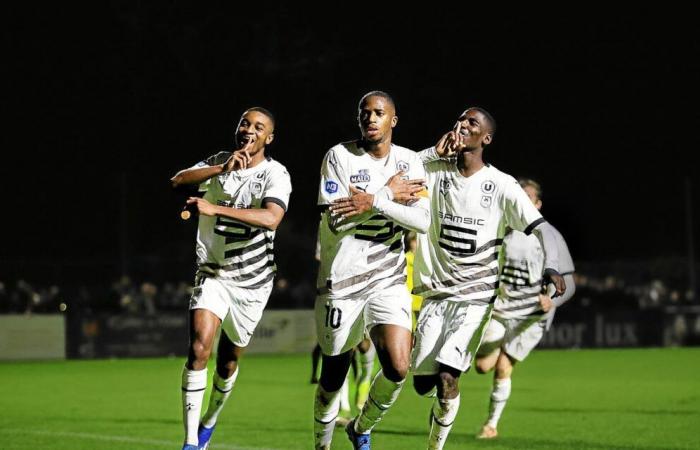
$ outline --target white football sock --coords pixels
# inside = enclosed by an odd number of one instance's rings
[[[219,415],[226,401],[230,395],[239,372],[239,367],[236,367],[236,369],[232,376],[227,379],[222,379],[216,370],[213,377],[212,389],[209,401],[208,407],[201,422],[205,428],[212,428],[215,424]]]
[[[198,438],[197,434],[202,404],[207,382],[207,369],[197,370],[189,370],[184,366],[182,374],[182,389],[183,421],[186,435],[185,444],[198,445]]]
[[[371,387],[368,399],[355,422],[355,431],[360,434],[370,433],[373,428],[383,417],[388,409],[393,405],[400,393],[405,380],[398,383],[391,381],[384,376],[383,371],[379,371],[375,377]]]
[[[489,417],[487,423],[491,427],[496,428],[511,392],[511,378],[506,378],[504,379],[494,379],[491,396],[489,411]]]
[[[338,415],[339,407],[339,397],[340,391],[330,392],[326,392],[319,383],[317,386],[314,405],[314,437],[316,449],[326,449],[330,448],[335,422]]]
[[[428,450],[441,450],[443,447],[451,429],[458,412],[460,403],[460,395],[453,399],[435,399],[432,408],[432,421],[428,444]]]

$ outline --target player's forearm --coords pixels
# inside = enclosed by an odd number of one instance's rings
[[[216,165],[212,166],[207,166],[199,168],[191,168],[182,170],[170,179],[173,189],[183,185],[190,185],[199,184],[214,176],[218,175],[224,171],[223,165]]]
[[[434,161],[440,160],[441,158],[434,146],[429,147],[419,152],[418,151],[418,155],[424,165]]]
[[[391,219],[405,228],[422,233],[426,233],[430,225],[430,215],[428,210],[420,206],[407,206],[394,202],[389,196],[384,194],[385,190],[384,188],[374,195],[373,208],[386,217]]]
[[[343,232],[353,228],[365,222],[374,215],[372,211],[367,212],[359,215],[348,218],[343,218],[339,215],[333,215],[329,210],[325,213],[328,214],[328,224],[331,230],[335,233]]]
[[[233,219],[255,227],[268,229],[273,231],[276,230],[283,216],[274,213],[271,209],[264,208],[242,209],[220,206],[216,206],[215,211],[216,215]]]
[[[541,222],[533,231],[539,240],[545,254],[545,260],[544,265],[545,269],[552,269],[559,272],[559,258],[558,243],[554,229],[548,222]]]
[[[566,302],[572,298],[575,292],[575,283],[574,278],[572,274],[564,274],[563,277],[566,285],[566,289],[565,293],[560,296],[554,297],[552,300],[556,307],[559,307]]]

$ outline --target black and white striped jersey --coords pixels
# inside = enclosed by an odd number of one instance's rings
[[[257,288],[273,280],[276,269],[273,252],[274,231],[256,227],[225,217],[212,217],[200,215],[199,220],[196,254],[199,271],[203,273],[234,281],[239,287]],[[200,185],[200,191],[205,192],[203,198],[214,204],[236,208],[261,208],[267,202],[275,203],[287,210],[291,189],[290,177],[285,167],[271,158],[267,158],[253,168],[224,173],[211,178]],[[199,163],[195,167],[222,164],[228,160],[232,152],[220,152]]]
[[[320,266],[317,282],[318,293],[327,293],[336,298],[356,297],[372,289],[382,289],[395,284],[406,283],[406,264],[402,241],[402,227],[383,215],[371,211],[336,225],[327,211],[322,213],[319,228],[320,256]],[[416,152],[393,144],[388,155],[380,160],[374,159],[354,142],[347,142],[336,145],[327,152],[322,164],[318,201],[318,205],[325,208],[338,198],[348,197],[351,193],[348,186],[352,185],[363,191],[374,194],[386,184],[387,180],[402,169],[409,179],[426,178],[423,165]],[[411,207],[427,210],[428,206],[427,198],[422,198]]]
[[[536,315],[544,314],[540,306],[538,298],[543,281],[544,263],[544,253],[539,240],[536,236],[513,230],[506,234],[503,243],[503,266],[501,271],[499,293],[494,305],[494,316],[507,319],[514,318],[526,318]],[[559,267],[561,275],[571,274],[575,271],[574,264],[565,241],[561,234],[552,227],[557,241]]]
[[[425,164],[430,196],[431,224],[428,233],[418,236],[418,248],[414,265],[414,285],[413,294],[429,299],[441,299],[479,304],[489,304],[495,300],[499,271],[499,254],[506,226],[529,233],[538,224],[544,220],[515,179],[488,164],[468,178],[461,175],[454,161],[435,159],[435,150],[431,148],[419,153]]]

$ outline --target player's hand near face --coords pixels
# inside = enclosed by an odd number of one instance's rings
[[[404,171],[400,171],[388,179],[386,186],[391,189],[393,196],[393,201],[406,205],[414,202],[418,200],[417,194],[425,189],[424,186],[426,180],[420,179],[403,179]]]
[[[241,149],[234,151],[227,161],[223,164],[223,171],[228,172],[242,169],[246,169],[250,163],[252,159],[249,152],[253,147],[256,141],[255,137],[251,136],[246,144]]]
[[[196,197],[189,197],[187,201],[187,205],[196,205],[197,210],[200,215],[211,216],[215,216],[218,207],[212,204],[206,200],[202,198]]]
[[[442,137],[435,146],[438,156],[442,158],[447,158],[453,156],[466,147],[466,136],[461,134],[461,123],[457,122],[452,130],[444,135]]]
[[[373,205],[374,197],[372,194],[368,194],[358,189],[354,186],[350,185],[351,196],[334,200],[329,209],[335,215],[340,215],[344,219],[359,215],[372,209]]]

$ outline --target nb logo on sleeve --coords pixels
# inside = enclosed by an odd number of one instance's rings
[[[325,184],[325,191],[330,194],[337,192],[338,188],[338,184],[336,182],[328,180]]]

